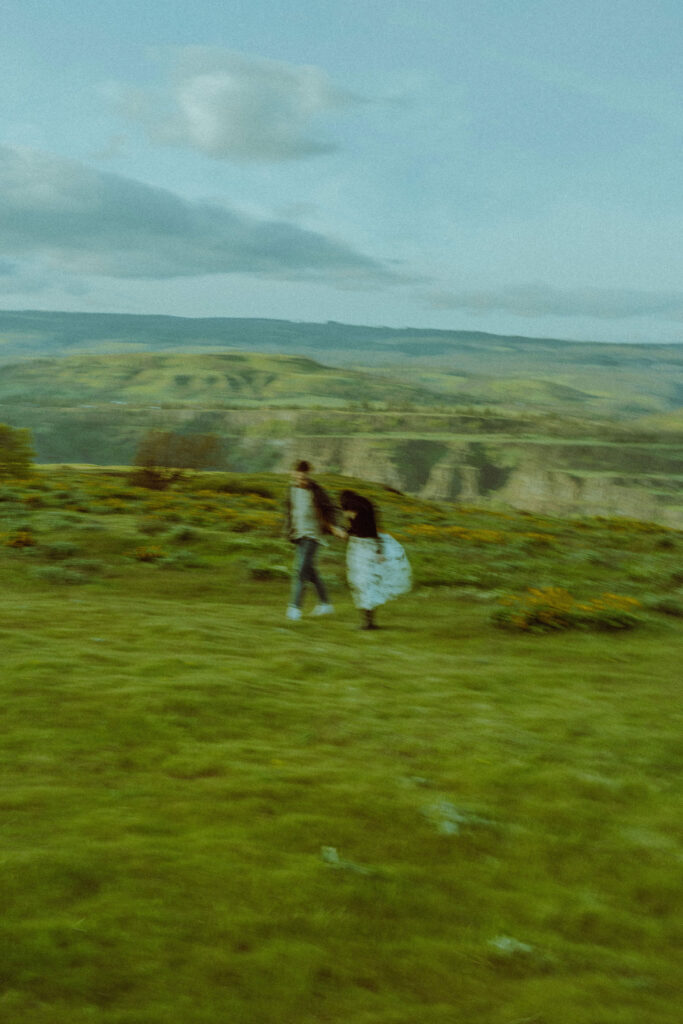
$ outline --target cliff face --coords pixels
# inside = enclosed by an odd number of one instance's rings
[[[507,505],[515,509],[561,516],[618,516],[662,523],[683,530],[683,454],[676,451],[643,451],[643,446],[625,447],[598,444],[582,446],[534,443],[497,443],[491,444],[416,440],[410,441],[368,437],[301,438],[281,442],[277,467],[285,471],[297,457],[310,457],[319,473],[334,472],[366,479],[428,499],[456,501],[468,505]]]
[[[640,477],[615,477],[606,473],[595,473],[589,476],[582,476],[565,471],[529,465],[513,473],[508,484],[498,492],[498,497],[515,509],[570,516],[592,515],[615,516],[658,522],[683,529],[683,507],[675,508],[664,503],[662,498],[642,484]],[[683,505],[683,494],[679,497]]]
[[[571,428],[572,437],[534,437],[534,421],[504,421],[493,416],[353,413],[307,410],[230,410],[160,409],[111,404],[105,406],[50,410],[9,404],[0,410],[2,422],[32,429],[39,462],[88,462],[119,465],[131,464],[140,440],[150,428],[192,433],[216,433],[225,443],[225,467],[234,471],[288,470],[296,459],[309,458],[319,473],[333,472],[368,480],[427,499],[454,501],[467,505],[507,505],[520,510],[563,516],[602,515],[648,520],[683,530],[683,441],[674,434],[660,436],[669,440],[620,441],[616,435],[603,440],[588,436],[590,423]]]

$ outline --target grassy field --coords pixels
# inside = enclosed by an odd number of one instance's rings
[[[122,474],[75,469],[41,470],[31,481],[0,484],[1,680],[3,705],[0,964],[0,1018],[14,1024],[538,1024],[677,1024],[680,860],[677,691],[682,650],[683,580],[680,532],[620,520],[560,520],[428,504],[355,482],[380,503],[385,527],[404,542],[416,574],[413,592],[379,612],[377,633],[361,633],[344,583],[343,546],[335,541],[321,559],[337,611],[333,618],[285,622],[290,548],[277,533],[282,477],[206,474],[160,494],[131,487]],[[334,493],[350,481],[329,477],[322,480]]]

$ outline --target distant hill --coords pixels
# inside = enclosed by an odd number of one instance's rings
[[[285,470],[303,451],[321,470],[366,478],[432,499],[507,505],[557,514],[617,514],[683,526],[683,457],[680,410],[683,393],[683,346],[621,346],[433,331],[398,330],[262,320],[184,320],[179,318],[38,313],[0,313],[0,422],[30,429],[39,462],[128,465],[149,428],[218,435],[222,444],[221,467],[237,471]]]
[[[456,350],[519,352],[525,350],[557,352],[567,346],[580,348],[584,343],[500,336],[486,333],[410,328],[367,327],[334,322],[312,323],[253,318],[188,318],[153,315],[81,313],[66,313],[46,311],[0,311],[0,356],[4,362],[17,359],[102,351],[107,353],[158,350],[168,348],[216,348],[235,347],[260,351],[294,352],[305,350],[382,354],[427,357],[450,355]],[[601,345],[601,349],[612,350],[613,346]]]
[[[307,357],[228,352],[216,353],[148,353],[109,355],[81,355],[58,358],[39,358],[4,366],[0,375],[0,404],[37,405],[46,408],[83,406],[88,404],[121,403],[144,407],[167,405],[196,408],[249,407],[294,405],[304,407],[312,405],[341,407],[360,402],[407,403],[433,404],[444,400],[426,388],[395,380],[382,374],[327,367]]]
[[[683,405],[683,345],[623,345],[427,329],[354,326],[333,322],[321,324],[264,319],[224,318],[195,319],[164,316],[16,311],[0,311],[0,365],[26,360],[71,356],[174,352],[193,353],[240,352],[306,356],[337,367],[383,368],[391,374],[394,389],[400,383],[425,395],[431,393],[456,402],[472,401],[519,408],[527,406],[572,407],[573,413],[585,408],[586,414],[629,417],[669,412]]]

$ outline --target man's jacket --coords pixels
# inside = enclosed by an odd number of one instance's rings
[[[312,494],[314,510],[321,534],[331,534],[331,527],[336,524],[336,508],[326,491],[315,481],[309,480],[308,487]],[[291,488],[288,489],[284,505],[284,520],[283,533],[292,542],[296,541],[293,530],[291,492]]]

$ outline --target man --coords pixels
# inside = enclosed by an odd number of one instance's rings
[[[334,610],[328,599],[326,587],[315,566],[318,549],[325,535],[336,532],[334,505],[324,489],[310,477],[311,465],[305,460],[300,460],[294,467],[285,507],[285,529],[288,537],[296,546],[290,601],[286,614],[288,619],[295,621],[301,619],[301,607],[306,583],[311,581],[317,592],[319,602],[312,612],[315,616],[331,614]]]

